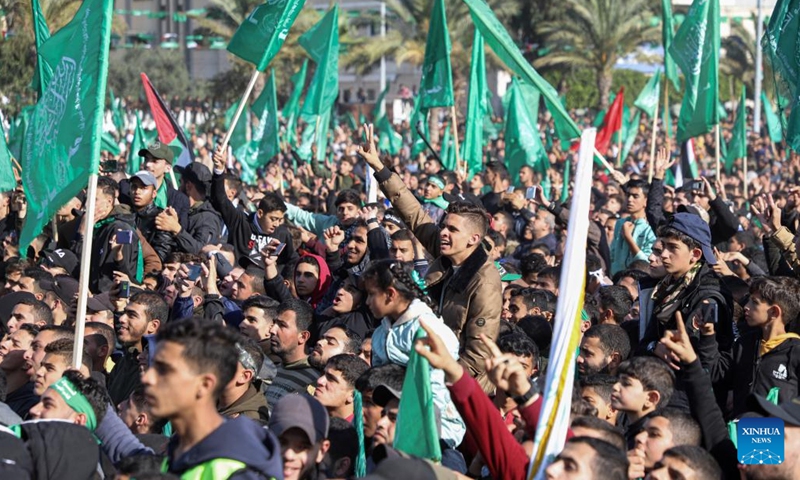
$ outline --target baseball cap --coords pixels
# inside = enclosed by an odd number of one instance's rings
[[[389,209],[385,212],[383,217],[383,221],[392,223],[403,229],[407,228],[405,223],[394,210]]]
[[[201,163],[195,161],[184,167],[179,167],[175,168],[180,174],[183,179],[197,185],[209,186],[212,180],[212,174],[208,167]]]
[[[511,273],[506,270],[500,262],[494,261],[495,265],[500,275],[501,281],[505,282],[509,282],[517,280],[523,277],[522,275],[517,273]]]
[[[78,293],[79,287],[79,281],[73,278],[65,275],[61,275],[51,280],[43,280],[41,285],[43,290],[47,291],[51,291],[57,295],[60,300],[66,304],[70,304]]]
[[[93,312],[110,311],[114,312],[114,306],[112,303],[108,293],[103,293],[96,295],[92,296],[87,299],[87,309]]]
[[[677,208],[677,212],[683,212],[695,214],[699,216],[708,224],[710,220],[708,212],[704,209],[696,204],[691,204],[689,205],[679,205]]]
[[[263,255],[259,253],[255,253],[248,256],[241,257],[239,261],[239,266],[243,268],[248,274],[255,275],[259,275],[263,276],[265,273],[265,269],[266,267]]]
[[[681,212],[677,212],[670,220],[667,226],[687,235],[700,244],[706,262],[710,265],[714,265],[717,263],[716,258],[711,247],[711,235],[709,225],[699,216],[693,213]]]
[[[374,388],[372,395],[373,402],[377,405],[381,407],[385,407],[391,399],[400,399],[402,391],[388,385],[384,383],[377,386]]]
[[[317,400],[306,394],[287,394],[282,397],[273,408],[269,423],[269,428],[277,437],[292,428],[300,428],[308,437],[310,442],[314,444],[327,438],[330,420],[325,407]]]
[[[157,180],[153,174],[147,171],[143,170],[136,173],[134,177],[139,179],[145,186],[152,186],[157,187]]]
[[[450,203],[459,202],[465,202],[481,208],[485,208],[482,202],[478,197],[473,194],[467,192],[463,193],[464,192],[455,194],[451,193],[445,193],[442,195],[445,200]]]
[[[75,276],[79,262],[77,257],[71,250],[65,249],[57,249],[51,252],[45,252],[44,256],[47,266],[58,267],[64,268],[69,275]]]
[[[160,159],[164,159],[171,164],[174,158],[174,153],[170,147],[158,141],[151,144],[145,148],[139,150],[138,155],[141,156],[145,156],[146,153],[150,153],[154,157]]]
[[[791,426],[800,427],[800,398],[796,398],[782,402],[777,405],[766,399],[766,397],[755,394],[751,394],[747,399],[747,405],[748,409],[762,415],[779,418],[786,424]]]

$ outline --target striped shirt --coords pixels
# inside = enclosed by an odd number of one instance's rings
[[[277,374],[272,383],[266,390],[266,396],[270,410],[285,394],[296,393],[306,393],[313,394],[314,388],[318,379],[322,375],[319,371],[309,365],[306,357],[299,361],[279,366]]]

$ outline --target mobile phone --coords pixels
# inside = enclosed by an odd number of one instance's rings
[[[694,191],[698,191],[700,192],[704,191],[704,182],[701,180],[694,180],[691,187],[693,192]]]
[[[701,324],[705,324],[709,323],[713,324],[717,324],[718,320],[718,305],[715,303],[704,303],[701,307],[701,316],[700,320]]]
[[[284,243],[279,243],[276,247],[274,251],[270,256],[279,256],[282,252],[286,246],[286,244]]]
[[[198,279],[202,271],[202,269],[201,265],[197,264],[191,264],[187,266],[188,270],[187,279],[193,281]]]
[[[130,294],[130,283],[127,281],[124,281],[120,282],[119,291],[119,295],[118,293],[119,298],[129,298]]]
[[[133,235],[135,233],[131,230],[121,230],[116,232],[116,242],[119,244],[133,244]]]
[[[106,160],[102,162],[101,163],[101,167],[104,172],[117,172],[119,168],[118,160]]]
[[[515,187],[511,186],[510,188],[509,186],[506,192],[508,194],[514,193],[515,189]]]
[[[534,199],[536,198],[537,192],[538,187],[534,186],[526,188],[525,198],[529,200]]]

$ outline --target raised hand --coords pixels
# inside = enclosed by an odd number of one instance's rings
[[[657,152],[654,161],[654,178],[663,179],[666,171],[673,166],[676,160],[670,158],[670,155],[668,149],[662,146]]]
[[[341,228],[337,226],[333,226],[325,230],[324,233],[325,242],[331,252],[337,250],[344,240],[345,236],[345,232],[341,230]]]
[[[684,364],[689,364],[693,362],[697,359],[697,355],[693,348],[681,314],[679,311],[675,313],[675,318],[677,326],[677,330],[667,330],[664,336],[660,341],[660,345],[665,346],[671,354],[678,359]]]
[[[507,392],[511,397],[521,396],[528,392],[531,387],[530,381],[524,369],[518,360],[512,354],[505,354],[500,351],[495,342],[485,335],[480,335],[481,340],[491,353],[492,357],[486,360],[486,365],[488,378],[493,382],[498,389]]]
[[[220,170],[224,171],[226,167],[227,163],[227,150],[222,148],[219,144],[215,149],[212,157],[213,165],[215,170]]]
[[[357,151],[375,171],[379,171],[383,169],[383,164],[380,159],[374,134],[374,129],[372,124],[365,124],[364,126],[366,134],[366,143],[358,147]]]

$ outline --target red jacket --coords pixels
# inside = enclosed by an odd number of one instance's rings
[[[512,480],[526,480],[529,459],[522,445],[518,443],[506,426],[504,420],[495,406],[474,378],[465,373],[458,381],[448,387],[453,402],[465,422],[470,440],[481,454],[493,478],[500,478]],[[530,405],[519,410],[522,418],[525,422],[528,436],[533,439],[538,423],[543,400],[541,396]],[[567,438],[571,438],[572,432],[568,431]]]

